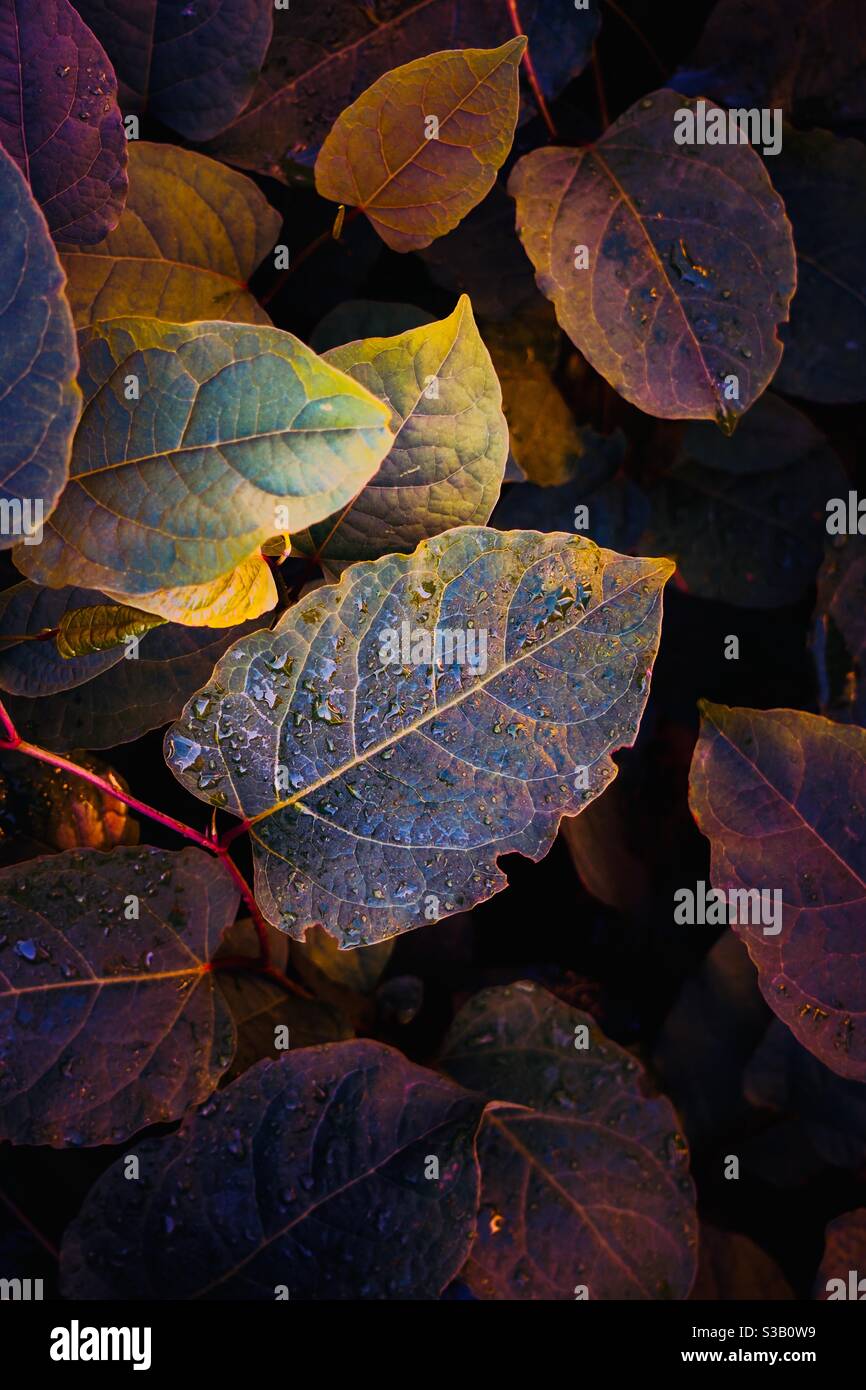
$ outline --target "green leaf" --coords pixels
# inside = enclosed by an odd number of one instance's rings
[[[338,585],[321,587],[284,614],[274,631],[236,642],[166,737],[166,759],[180,782],[201,799],[249,819],[256,866],[256,896],[267,918],[301,939],[307,926],[320,922],[345,946],[368,944],[471,906],[506,886],[497,858],[512,850],[537,859],[551,846],[562,814],[573,814],[602,790],[617,772],[610,753],[635,739],[659,638],[662,586],[673,570],[672,562],[619,556],[580,538],[463,527],[421,544],[412,556],[391,556],[347,568]]]
[[[78,360],[71,316],[63,292],[64,276],[44,218],[15,162],[0,148],[0,224],[4,228],[0,248],[0,399],[0,550],[15,545],[23,533],[30,538],[27,550],[38,550],[42,524],[53,509],[66,482],[71,444],[80,411],[81,394],[75,382]]]
[[[89,607],[69,610],[60,619],[56,640],[58,651],[62,657],[68,659],[111,649],[123,644],[130,637],[139,638],[154,627],[162,625],[165,620],[129,607],[114,605],[94,605]]]
[[[163,144],[132,140],[129,145],[129,195],[118,225],[98,245],[82,247],[61,246],[62,262],[68,278],[67,293],[77,325],[132,315],[178,322],[215,319],[268,324],[269,318],[247,289],[247,281],[278,238],[282,220],[250,179],[199,153]]]
[[[95,588],[132,605],[158,588],[187,588],[221,580],[245,562],[265,567],[258,548],[275,533],[302,529],[344,506],[373,474],[394,440],[387,427],[388,410],[357,383],[331,367],[290,334],[275,329],[213,322],[177,326],[150,319],[119,319],[82,330],[80,340],[85,411],[75,440],[69,483],[38,547],[18,546],[15,562],[28,577],[56,588],[70,583]],[[258,605],[236,603],[230,621],[238,622],[264,610]],[[167,605],[164,615],[191,621],[176,605]],[[246,586],[261,602],[261,588]]]
[[[686,1298],[695,1274],[697,1235],[694,1186],[686,1170],[688,1150],[672,1106],[665,1097],[650,1098],[640,1063],[599,1032],[591,1016],[571,1008],[528,980],[480,992],[460,1011],[449,1032],[441,1061],[444,1070],[466,1088],[483,1093],[493,1103],[484,1115],[478,1144],[482,1189],[477,1238],[463,1275],[479,1298],[573,1300],[582,1284],[589,1300]]]
[[[193,846],[176,853],[152,849],[75,850],[0,871],[0,936],[4,940],[0,1000],[4,1066],[0,1075],[0,1136],[15,1143],[53,1146],[116,1143],[149,1124],[174,1120],[212,1093],[234,1052],[234,1027],[208,966],[220,937],[235,915],[239,896],[228,873],[211,856]]]
[[[487,523],[500,492],[508,450],[508,428],[502,411],[500,387],[488,352],[477,330],[468,298],[464,295],[449,318],[390,337],[372,337],[327,351],[323,360],[353,378],[390,407],[395,443],[372,481],[340,513],[292,540],[293,550],[323,558],[329,566],[382,556],[394,551],[409,552],[421,541],[455,525]]]
[[[316,161],[316,188],[322,196],[363,210],[389,248],[399,251],[417,250],[454,228],[488,193],[511,147],[519,106],[518,66],[527,42],[522,35],[495,49],[467,49],[435,53],[385,73],[340,115],[324,143]]]
[[[644,98],[619,117],[595,145],[574,149],[549,145],[523,156],[510,175],[509,191],[517,202],[517,229],[535,268],[539,286],[554,303],[560,324],[590,363],[626,400],[655,417],[716,419],[728,432],[769,383],[783,353],[776,327],[786,320],[797,278],[791,229],[761,158],[749,145],[679,144],[675,137],[684,129],[677,112],[694,115],[691,101],[666,88]]]

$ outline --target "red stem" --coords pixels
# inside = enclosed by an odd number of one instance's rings
[[[0,1189],[0,1199],[14,1216],[46,1250],[58,1262],[61,1254],[56,1246],[45,1237],[26,1215],[4,1192]]]
[[[552,139],[557,140],[558,132],[550,114],[531,56],[528,43],[522,59],[530,86],[537,106]],[[514,31],[517,36],[523,35],[524,30],[521,23],[516,0],[507,0],[508,9]]]
[[[281,272],[267,291],[258,298],[262,307],[266,307],[280,291],[291,276],[304,261],[322,246],[333,240],[333,225],[324,231],[304,248],[295,256],[290,258],[289,266]],[[355,206],[345,214],[341,230],[360,215],[363,209]]]
[[[597,54],[597,47],[593,44],[592,55],[592,65],[599,107],[602,121],[603,131],[609,126],[610,121],[601,69]]]

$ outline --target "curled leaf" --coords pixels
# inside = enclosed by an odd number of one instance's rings
[[[84,608],[67,610],[61,617],[57,631],[56,644],[61,657],[68,659],[111,649],[121,645],[130,637],[138,638],[165,621],[129,607],[98,604]]]

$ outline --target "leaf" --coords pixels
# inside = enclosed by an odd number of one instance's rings
[[[590,1015],[572,1009],[530,981],[480,992],[459,1012],[446,1039],[441,1065],[460,1084],[483,1093],[494,1103],[485,1114],[478,1143],[482,1188],[477,1238],[462,1276],[478,1298],[574,1300],[578,1285],[586,1285],[590,1300],[686,1298],[695,1274],[697,1233],[693,1183],[685,1170],[688,1151],[672,1107],[665,1098],[646,1096],[644,1072],[635,1059],[600,1033]],[[577,1050],[579,1028],[586,1028],[587,1048]]]
[[[839,1215],[827,1224],[825,1251],[816,1277],[814,1297],[819,1300],[828,1299],[831,1292],[835,1292],[837,1297],[862,1299],[861,1271],[866,1263],[866,1206]],[[829,1286],[832,1279],[841,1280],[844,1293],[840,1289],[838,1283],[832,1291]],[[852,1293],[850,1275],[851,1270],[855,1271],[856,1291]]]
[[[495,0],[389,0],[387,6],[369,6],[354,0],[336,0],[324,7],[319,0],[293,0],[290,9],[274,14],[274,37],[253,96],[234,124],[211,144],[211,152],[233,164],[253,169],[289,184],[292,180],[294,162],[310,163],[344,107],[395,66],[423,58],[439,48],[461,49],[474,45],[492,47],[507,42],[514,33],[508,4]],[[536,72],[546,97],[554,96],[586,65],[601,18],[595,0],[581,13],[557,0],[520,0],[520,22],[529,38]]]
[[[454,293],[468,293],[477,314],[485,321],[498,320],[507,325],[513,314],[537,302],[539,297],[531,263],[514,233],[514,208],[500,177],[483,201],[453,230],[421,250],[420,254],[435,283]]]
[[[628,401],[656,417],[715,419],[729,432],[770,382],[783,351],[775,329],[786,317],[796,281],[793,242],[780,197],[774,192],[761,159],[751,147],[736,145],[677,145],[675,113],[688,103],[674,91],[662,90],[644,98],[620,117],[593,146],[575,149],[551,146],[524,155],[511,174],[508,191],[517,201],[517,229],[535,268],[538,285],[554,303],[560,324],[593,367]],[[576,247],[588,247],[588,269],[576,269]],[[737,377],[738,399],[727,398],[730,375]]]
[[[578,817],[567,817],[562,820],[561,833],[576,871],[586,891],[607,905],[623,913],[639,912],[651,892],[650,877],[647,866],[630,840],[622,782],[617,778],[604,794],[588,805]]]
[[[136,595],[136,604],[148,613],[184,626],[227,628],[270,612],[277,602],[277,591],[271,570],[266,560],[263,541],[261,550],[248,557],[226,574],[201,584],[183,585]],[[108,596],[122,602],[126,595],[107,590]]]
[[[85,411],[75,441],[68,485],[38,547],[17,547],[14,561],[28,577],[56,588],[68,583],[91,587],[140,607],[156,588],[189,587],[220,579],[254,555],[276,531],[300,530],[343,506],[373,474],[392,443],[386,408],[355,382],[323,362],[293,336],[275,329],[222,323],[168,324],[151,319],[118,319],[83,330],[79,336]],[[175,601],[162,615],[189,621],[191,614]],[[233,622],[256,615],[248,605],[235,604]],[[127,399],[131,377],[140,399]]]
[[[635,740],[659,636],[661,588],[671,572],[670,561],[623,558],[577,538],[464,527],[421,544],[413,554],[359,564],[285,613],[273,632],[236,643],[166,737],[166,760],[180,782],[199,798],[249,819],[256,866],[256,898],[267,918],[301,940],[307,926],[321,922],[344,947],[369,944],[483,901],[506,884],[497,857],[512,850],[538,860],[552,844],[562,814],[574,814],[616,775],[610,752]],[[407,662],[390,644],[410,637],[421,663]],[[477,670],[458,658],[475,654]]]
[[[797,256],[797,293],[792,306],[790,324],[783,329],[784,353],[775,383],[779,390],[813,401],[841,403],[866,400],[866,308],[861,250],[866,239],[866,151],[858,139],[841,140],[823,130],[804,134],[786,126],[781,153],[771,161],[770,173],[793,227]]]
[[[216,660],[241,634],[258,629],[259,621],[221,632],[167,624],[141,637],[137,657],[127,660],[125,647],[67,659],[61,657],[53,640],[19,640],[60,626],[67,611],[105,604],[102,595],[83,589],[46,590],[25,581],[0,594],[0,689],[17,728],[24,737],[36,739],[41,745],[64,753],[76,748],[106,748],[132,740],[176,717],[186,700],[208,677]]]
[[[700,1228],[699,1257],[697,1279],[690,1295],[690,1300],[703,1302],[734,1301],[770,1301],[793,1300],[796,1296],[777,1263],[749,1238],[736,1232],[724,1231],[702,1222]]]
[[[449,318],[390,337],[372,337],[327,351],[323,361],[350,376],[389,407],[394,444],[372,481],[339,513],[291,540],[295,551],[319,557],[331,565],[412,550],[421,541],[455,525],[486,523],[499,495],[508,451],[508,432],[499,384],[488,352],[477,330],[468,298],[463,296]]]
[[[0,7],[0,142],[22,170],[55,238],[75,243],[99,242],[117,223],[126,198],[126,137],[117,100],[117,81],[104,49],[67,0],[2,0]]]
[[[99,1178],[64,1240],[62,1278],[65,1295],[79,1298],[274,1299],[278,1286],[285,1288],[291,1301],[436,1297],[459,1269],[470,1244],[478,1187],[473,1140],[484,1103],[442,1077],[412,1064],[392,1049],[368,1040],[290,1051],[279,1063],[262,1062],[217,1096],[172,1138],[140,1142],[141,1178],[136,1184],[124,1181],[120,1162]],[[439,1159],[440,1180],[424,1180],[427,1154]],[[205,1182],[190,1182],[185,1174],[208,1175]],[[121,1245],[130,1253],[117,1261]]]
[[[866,1079],[866,1030],[864,1026],[864,955],[861,927],[864,895],[864,807],[862,801],[866,731],[835,724],[819,716],[791,710],[759,711],[702,703],[701,732],[691,768],[689,799],[698,826],[711,842],[711,875],[713,888],[781,891],[782,921],[780,934],[766,934],[762,926],[739,922],[731,926],[747,945],[767,1003],[806,1048],[839,1075],[861,1080]]]
[[[182,322],[215,319],[268,324],[268,316],[248,291],[247,281],[280,235],[281,219],[252,181],[201,154],[171,146],[133,140],[129,148],[129,195],[118,225],[98,246],[82,248],[63,247],[62,262],[68,278],[67,293],[77,325],[130,315]]]
[[[688,66],[674,76],[675,89],[698,96],[707,94],[724,105],[739,107],[782,107],[796,125],[818,124],[834,128],[863,127],[866,117],[862,8],[858,0],[826,0],[817,6],[810,0],[722,0],[715,5]]]
[[[0,224],[5,230],[0,246],[0,454],[0,502],[3,518],[0,528],[0,550],[10,547],[25,533],[27,548],[38,548],[43,519],[52,511],[66,481],[71,443],[80,412],[80,392],[76,384],[77,357],[72,319],[63,294],[64,277],[44,220],[14,162],[0,148]]]
[[[124,0],[76,0],[78,10],[106,47],[117,74],[124,112],[148,113],[192,141],[210,139],[226,128],[244,107],[253,90],[273,32],[273,6],[256,0],[200,0],[180,6],[176,0],[137,0],[132,7]]]
[[[747,608],[774,608],[797,601],[814,579],[826,543],[826,498],[845,488],[845,471],[823,435],[807,417],[770,392],[756,403],[732,438],[726,438],[713,426],[696,422],[686,427],[679,455],[651,491],[652,514],[638,544],[674,555],[688,590],[699,597],[720,600]]]
[[[433,316],[414,305],[390,302],[360,299],[344,301],[326,314],[317,325],[310,338],[310,346],[319,354],[365,338],[395,336],[435,321]]]
[[[818,576],[818,587],[811,646],[818,674],[821,712],[840,721],[866,725],[866,556],[856,537],[837,537],[829,548]]]
[[[68,659],[114,648],[125,643],[129,637],[139,638],[154,627],[162,624],[163,620],[129,607],[98,604],[82,608],[67,610],[60,619],[56,636],[57,649],[62,658]]]
[[[342,112],[325,141],[316,161],[316,187],[321,196],[362,210],[391,250],[415,251],[452,229],[488,193],[511,147],[519,104],[517,68],[527,43],[522,35],[493,50],[474,48],[432,54],[388,72]],[[430,116],[438,121],[434,137],[427,134]]]
[[[126,804],[73,774],[18,754],[6,752],[0,770],[0,820],[4,832],[26,836],[43,846],[38,852],[84,848],[110,850],[119,844],[134,845],[138,843],[139,829]],[[73,761],[106,779],[120,790],[128,792],[127,782],[103,761],[86,752],[78,752]]]
[[[4,1041],[0,1077],[0,1134],[15,1143],[58,1146],[115,1143],[151,1123],[173,1120],[209,1095],[232,1058],[235,1032],[207,966],[221,934],[235,916],[239,896],[228,874],[207,853],[192,847],[173,853],[153,849],[75,850],[0,871],[0,1016]],[[130,895],[139,901],[140,920],[129,919]]]

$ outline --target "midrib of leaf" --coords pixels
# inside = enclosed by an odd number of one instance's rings
[[[121,975],[108,977],[88,976],[78,979],[39,984],[22,988],[13,987],[0,993],[0,1001],[13,997],[59,990],[66,990],[152,982],[159,980],[202,977],[210,973],[205,962],[198,962],[197,966],[189,966],[177,970],[158,972],[146,972],[129,975]]]
[[[234,278],[226,272],[192,262],[179,261],[159,255],[148,256],[144,255],[119,255],[108,250],[103,254],[78,250],[67,250],[61,247],[61,254],[64,260],[70,260],[76,257],[92,262],[103,263],[110,268],[112,263],[128,262],[176,268],[189,273],[211,276],[225,282],[232,287],[245,291],[249,290],[248,283]]]
[[[579,622],[563,628],[533,645],[530,651],[521,653],[481,678],[468,690],[460,692],[442,705],[435,706],[411,724],[402,728],[379,743],[365,750],[363,755],[357,755],[307,787],[299,789],[295,794],[250,818],[246,823],[251,827],[280,810],[302,803],[304,799],[357,766],[365,764],[384,749],[420,730],[426,723],[453,708],[523,661],[532,659],[540,651],[561,639],[565,634],[583,626],[583,620],[600,611],[605,604],[626,594],[641,583],[650,581],[666,567],[661,565],[658,569],[643,574],[585,613]],[[504,618],[507,626],[508,613]],[[257,836],[252,836],[260,843]]]

